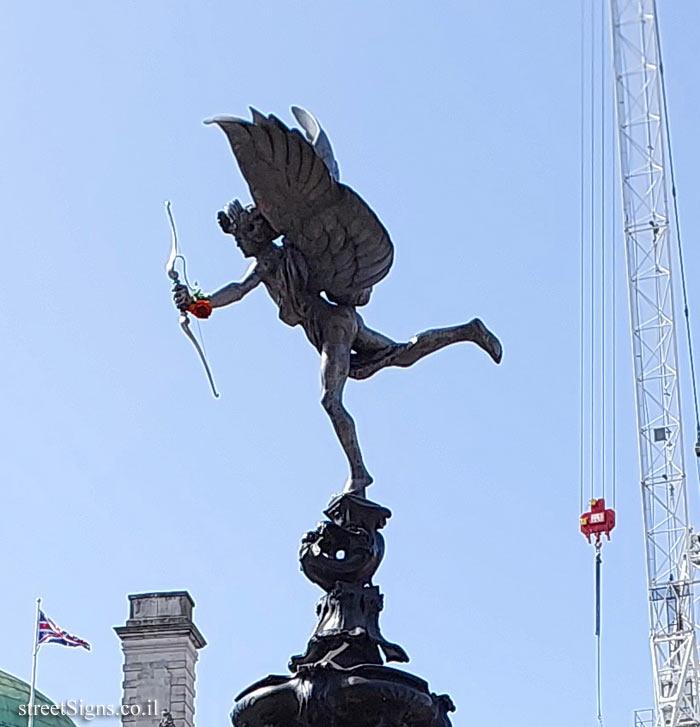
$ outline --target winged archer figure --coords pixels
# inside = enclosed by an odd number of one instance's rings
[[[321,354],[322,406],[328,414],[348,460],[350,472],[344,491],[362,496],[373,481],[363,461],[354,421],[343,405],[343,392],[347,379],[364,379],[389,366],[408,367],[427,355],[456,342],[473,342],[497,363],[501,361],[502,345],[478,318],[461,325],[424,331],[403,344],[367,327],[356,309],[368,303],[373,286],[383,279],[391,268],[395,251],[388,233],[374,212],[356,192],[339,181],[339,173],[330,142],[314,116],[297,106],[291,110],[306,136],[290,128],[273,115],[265,116],[252,108],[252,121],[222,115],[205,122],[218,125],[225,132],[254,202],[246,208],[236,199],[217,214],[221,230],[233,236],[243,255],[255,260],[241,282],[232,282],[211,295],[194,299],[185,285],[175,284],[174,298],[177,308],[207,318],[213,310],[237,302],[262,283],[278,307],[281,320],[291,326],[301,325],[308,339]]]

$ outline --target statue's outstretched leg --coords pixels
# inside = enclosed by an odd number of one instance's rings
[[[353,348],[357,352],[352,356],[349,375],[353,379],[366,379],[383,368],[390,366],[408,367],[427,355],[456,342],[473,342],[489,354],[496,363],[500,363],[502,355],[502,347],[496,336],[488,330],[480,319],[476,318],[468,323],[452,327],[428,330],[419,334],[406,343],[396,343],[384,336],[366,327],[361,321]]]
[[[351,473],[343,491],[364,496],[365,490],[373,481],[364,464],[357,437],[354,420],[344,407],[342,399],[343,391],[349,372],[350,364],[350,344],[326,342],[321,349],[322,404],[329,416],[349,462]]]

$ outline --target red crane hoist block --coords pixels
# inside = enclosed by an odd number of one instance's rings
[[[580,519],[580,529],[590,543],[592,535],[596,537],[596,544],[600,544],[601,534],[605,534],[610,541],[610,533],[615,526],[615,514],[614,509],[605,509],[605,500],[602,498],[590,500],[591,510],[583,514]]]

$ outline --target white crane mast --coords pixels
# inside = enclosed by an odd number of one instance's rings
[[[700,727],[699,673],[694,598],[693,567],[690,557],[690,532],[683,447],[673,286],[675,260],[669,201],[669,170],[666,143],[667,128],[655,0],[610,0],[624,227],[632,335],[647,572],[656,727]]]

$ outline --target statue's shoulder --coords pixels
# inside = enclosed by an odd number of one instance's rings
[[[275,274],[278,270],[283,260],[284,256],[283,248],[273,246],[262,254],[256,257],[255,272],[263,279]]]

